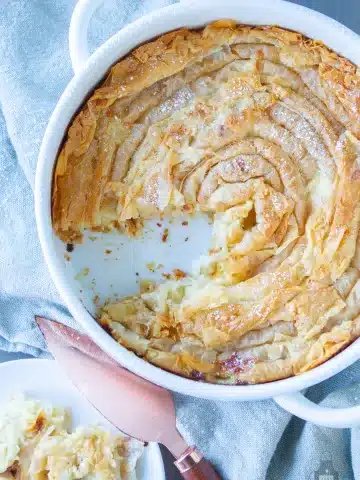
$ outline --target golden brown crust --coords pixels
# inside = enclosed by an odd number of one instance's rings
[[[113,67],[103,86],[96,90],[80,113],[76,117],[69,130],[66,142],[60,153],[56,166],[54,180],[52,210],[54,229],[63,240],[75,241],[81,237],[81,228],[102,225],[97,216],[111,168],[111,164],[114,160],[109,152],[106,156],[100,147],[101,137],[101,122],[108,114],[108,110],[115,101],[130,100],[135,95],[159,81],[180,72],[190,63],[200,59],[213,49],[222,45],[231,45],[248,37],[280,46],[280,55],[298,55],[302,63],[308,66],[317,65],[320,75],[324,80],[329,91],[333,91],[349,114],[354,132],[360,134],[360,105],[350,93],[359,88],[360,79],[356,74],[356,68],[351,62],[331,51],[320,42],[311,40],[298,33],[271,26],[255,27],[236,25],[232,20],[216,22],[202,30],[196,31],[182,29],[163,35],[154,41],[139,47],[128,56]],[[296,52],[289,50],[294,46],[298,47]]]
[[[199,30],[179,29],[141,46],[113,67],[103,85],[97,89],[74,120],[58,159],[54,176],[52,210],[54,230],[65,241],[81,241],[82,229],[88,227],[99,230],[117,228],[129,235],[139,235],[143,220],[153,216],[200,210],[214,216],[213,248],[198,272],[189,277],[170,279],[156,289],[105,307],[101,321],[119,342],[155,364],[178,373],[208,381],[231,383],[254,383],[274,380],[303,372],[325,361],[358,337],[358,295],[360,276],[358,255],[360,214],[360,80],[356,66],[319,42],[279,27],[238,25],[230,20],[222,20]]]

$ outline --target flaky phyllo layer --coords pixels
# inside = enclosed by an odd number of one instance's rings
[[[360,251],[358,247],[360,179],[360,77],[355,66],[320,43],[276,27],[250,27],[222,21],[198,31],[181,30],[167,34],[153,42],[142,46],[112,68],[107,80],[93,95],[70,127],[67,140],[58,158],[53,189],[53,223],[57,234],[67,242],[80,240],[83,227],[107,230],[115,227],[130,234],[140,233],[143,219],[160,215],[189,214],[195,211],[205,212],[214,218],[212,251],[201,260],[199,270],[184,278],[166,281],[152,290],[104,307],[101,321],[119,342],[154,364],[180,374],[212,382],[253,383],[269,381],[301,373],[323,362],[360,335]]]
[[[111,480],[137,480],[136,465],[144,450],[143,443],[133,438],[123,436],[120,432],[116,435],[106,431],[98,426],[78,427],[70,433],[71,425],[71,413],[60,407],[55,407],[17,394],[0,411],[0,479],[33,480],[78,480],[82,479]]]

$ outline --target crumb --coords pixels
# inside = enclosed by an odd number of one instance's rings
[[[162,227],[162,224],[158,222],[158,223],[155,224],[159,227]]]
[[[90,236],[88,237],[90,241],[94,241],[98,238],[94,236]]]
[[[155,288],[155,284],[153,281],[147,280],[143,280],[139,282],[140,286],[140,292],[143,293],[151,293]]]
[[[165,228],[163,233],[162,236],[162,242],[165,243],[167,241],[169,233],[169,230],[166,228]]]
[[[174,269],[173,272],[173,276],[175,280],[178,280],[186,277],[188,275],[185,272],[179,269]]]
[[[187,211],[191,210],[191,206],[189,204],[185,204],[182,206],[182,210],[185,211]]]
[[[79,271],[79,272],[75,277],[76,281],[77,280],[83,279],[82,278],[87,276],[89,273],[89,268],[83,268],[83,269]]]
[[[146,268],[147,267],[149,271],[154,272],[155,270],[155,263],[153,262],[146,264]]]
[[[139,276],[139,272],[136,272],[136,276]]]
[[[72,260],[71,259],[70,254],[69,256],[66,252],[64,255],[64,258],[68,261]]]
[[[164,268],[164,265],[162,264],[158,264],[156,268],[156,269],[160,269]]]
[[[74,251],[74,245],[70,243],[69,242],[66,246],[67,253],[68,252],[70,253]]]
[[[105,251],[105,255],[106,254],[108,255],[112,253],[112,250],[108,249],[106,249]]]
[[[80,289],[80,293],[82,293],[82,289]]]
[[[165,279],[169,280],[173,279],[175,280],[179,280],[186,277],[187,275],[185,272],[179,269],[173,269],[172,273],[163,273],[162,275]]]
[[[100,301],[100,297],[97,295],[95,295],[93,299],[94,304],[98,305],[99,301]]]
[[[186,237],[185,240],[186,243],[189,239],[189,237]]]
[[[188,221],[183,221],[182,224],[184,226],[188,226]]]

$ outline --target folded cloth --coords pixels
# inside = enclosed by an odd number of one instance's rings
[[[76,327],[53,285],[44,262],[37,237],[33,207],[33,189],[38,150],[49,117],[61,93],[72,76],[67,40],[70,18],[75,2],[71,0],[1,0],[0,12],[0,145],[0,348],[10,351],[19,351],[41,357],[48,355],[42,338],[33,320],[35,314],[55,319]],[[216,402],[175,395],[179,429],[190,442],[194,442],[216,466],[225,479],[232,480],[295,479],[329,478],[337,472],[341,480],[356,478],[360,480],[360,463],[359,459],[360,429],[334,430],[312,426],[292,417],[270,400],[250,403]],[[91,23],[90,45],[93,49],[123,25],[150,10],[172,3],[166,0],[107,0]],[[360,401],[359,365],[355,364],[345,372],[309,391],[310,398],[329,406],[348,406]]]

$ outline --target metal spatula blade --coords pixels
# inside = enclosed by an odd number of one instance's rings
[[[80,391],[101,414],[120,430],[129,435],[143,441],[149,442],[153,441],[161,443],[167,447],[178,460],[175,463],[185,478],[196,480],[200,479],[215,480],[220,478],[208,463],[194,447],[189,447],[176,429],[176,420],[174,402],[170,392],[139,377],[120,366],[97,346],[89,337],[61,324],[37,316],[36,321],[46,340],[49,350],[65,371],[68,376]]]

